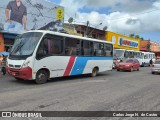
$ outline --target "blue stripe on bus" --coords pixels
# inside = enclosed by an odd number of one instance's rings
[[[91,60],[113,60],[113,57],[77,57],[77,58],[70,74],[71,75],[78,75],[82,74],[88,61]]]

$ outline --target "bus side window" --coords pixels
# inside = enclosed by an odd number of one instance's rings
[[[69,56],[73,56],[80,55],[80,40],[79,40],[75,38],[71,38],[67,37],[65,39],[65,55]]]
[[[40,43],[40,45],[37,52],[36,58],[39,59],[43,58],[47,53],[47,48],[46,48],[44,40]]]
[[[89,41],[82,41],[82,42],[81,46],[82,44],[81,48],[81,52],[83,56],[92,56],[93,54],[93,42]]]
[[[104,44],[104,56],[110,56],[108,57],[113,56],[112,47],[112,45],[108,44]]]
[[[144,55],[144,59],[147,59],[147,55]]]

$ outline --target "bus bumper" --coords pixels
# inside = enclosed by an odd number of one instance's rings
[[[6,69],[9,75],[11,75],[11,76],[23,79],[28,80],[32,80],[32,69],[29,67],[19,69],[15,69],[7,67],[6,68]]]

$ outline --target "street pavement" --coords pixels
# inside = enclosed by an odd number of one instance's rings
[[[126,72],[117,72],[116,70],[110,71],[104,73],[100,73],[97,77],[91,77],[88,75],[69,77],[57,78],[53,79],[47,83],[39,85],[35,84],[34,81],[17,81],[13,78],[8,76],[0,76],[0,111],[61,111],[160,111],[160,75],[152,75],[149,67],[145,67],[140,69],[140,71]],[[138,120],[158,120],[158,118],[112,118],[71,118],[36,118],[32,119],[28,118],[24,118],[24,120],[46,120],[50,119],[61,120],[65,119],[66,120],[109,120]],[[17,118],[11,118],[15,120],[20,120]],[[8,120],[9,118],[5,119]]]

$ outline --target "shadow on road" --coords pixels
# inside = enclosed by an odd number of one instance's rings
[[[48,81],[46,84],[49,83],[62,82],[66,81],[64,82],[71,81],[86,80],[98,79],[99,78],[104,76],[108,76],[107,77],[111,75],[110,73],[100,73],[95,77],[91,77],[90,74],[80,75],[73,76],[63,77],[52,78],[49,80]],[[10,79],[10,82],[18,84],[33,85],[35,84],[36,85],[35,81],[33,80],[17,80],[14,78],[13,77],[11,81]]]

